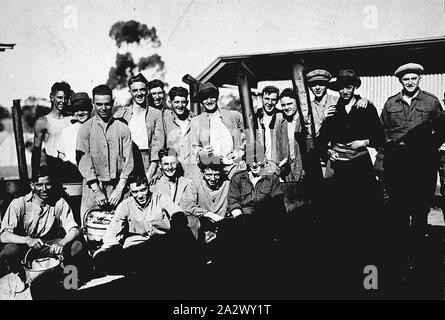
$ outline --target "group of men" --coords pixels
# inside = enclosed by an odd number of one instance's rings
[[[58,254],[63,253],[69,259],[82,255],[86,248],[79,231],[87,211],[96,206],[115,211],[112,220],[104,235],[102,247],[94,253],[93,260],[97,269],[106,273],[128,273],[147,269],[141,265],[144,256],[156,257],[155,262],[164,261],[164,266],[173,263],[168,252],[187,260],[181,253],[190,249],[196,241],[208,246],[218,243],[217,239],[232,236],[243,242],[246,231],[238,228],[247,217],[258,217],[262,224],[252,224],[258,229],[248,231],[274,241],[277,237],[273,212],[298,212],[286,190],[300,187],[305,176],[301,148],[300,133],[314,122],[316,138],[326,119],[335,115],[337,105],[347,90],[354,98],[356,108],[366,108],[371,102],[354,94],[360,84],[352,70],[340,70],[334,87],[329,71],[316,69],[306,74],[306,79],[314,98],[311,103],[313,117],[306,116],[309,110],[302,110],[304,119],[299,118],[297,93],[290,87],[281,91],[273,86],[265,86],[261,95],[263,108],[256,111],[255,118],[258,133],[256,142],[261,148],[253,156],[249,155],[243,119],[240,112],[219,108],[219,90],[211,83],[200,83],[197,96],[202,112],[196,116],[188,109],[189,91],[182,87],[172,87],[166,96],[163,83],[158,80],[147,81],[141,73],[129,78],[128,88],[132,98],[130,105],[113,112],[113,91],[106,85],[95,86],[91,98],[84,92],[73,92],[66,82],[55,83],[51,89],[52,112],[36,120],[32,167],[32,191],[27,195],[13,201],[4,215],[0,232],[0,240],[4,244],[0,253],[1,264],[6,262],[10,271],[20,271],[19,262],[27,248]],[[425,235],[427,209],[438,167],[438,139],[426,144],[415,135],[411,140],[404,139],[419,125],[429,123],[434,127],[443,110],[437,98],[419,88],[423,66],[411,63],[400,67],[395,73],[403,87],[402,91],[388,100],[381,113],[381,123],[387,141],[379,147],[380,155],[384,154],[385,180],[393,205],[404,219],[414,218],[403,226],[415,225],[416,233]],[[75,222],[73,213],[55,186],[69,171],[83,180],[83,189],[79,223]],[[412,185],[404,177],[409,171],[422,181],[424,187]],[[329,158],[332,163],[341,160],[333,147],[319,159]],[[340,98],[327,93],[328,87],[340,91]],[[369,142],[354,146],[350,148],[364,148]],[[422,130],[422,139],[430,137]],[[210,264],[212,254],[205,259]]]

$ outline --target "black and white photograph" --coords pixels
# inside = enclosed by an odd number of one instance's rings
[[[279,311],[279,301],[336,300],[384,301],[445,300],[445,0],[165,0],[0,0],[0,300],[50,300],[102,301],[133,300],[168,303],[156,306],[169,318],[197,316],[203,318],[239,315],[267,317]]]

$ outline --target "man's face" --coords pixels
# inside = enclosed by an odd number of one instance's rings
[[[170,179],[172,179],[176,176],[178,162],[177,157],[172,155],[173,156],[164,156],[161,161],[161,167],[165,176]]]
[[[164,100],[165,94],[164,90],[160,87],[155,87],[157,88],[151,88],[149,92],[153,99],[153,100],[155,107],[159,108],[161,107]]]
[[[216,109],[217,107],[217,98],[216,98],[209,97],[204,100],[203,100],[201,104],[202,104],[207,112],[210,112]]]
[[[103,120],[108,121],[112,114],[112,110],[113,102],[112,97],[108,95],[95,95],[93,99],[93,101],[97,115]]]
[[[348,101],[351,99],[355,91],[355,86],[351,84],[347,85],[344,85],[339,91],[340,96],[343,100]]]
[[[55,94],[50,96],[51,101],[54,107],[62,113],[65,109],[67,107],[69,98],[65,93],[64,91],[57,91]]]
[[[35,194],[43,200],[45,201],[49,199],[51,199],[50,198],[52,194],[52,190],[53,186],[49,176],[45,176],[43,177],[39,177],[37,181],[33,182],[32,186]]]
[[[214,170],[210,168],[206,168],[204,171],[203,176],[205,181],[207,185],[210,189],[216,189],[218,186],[220,182],[221,176],[221,172],[217,170]]]
[[[273,93],[275,92],[271,93],[264,93],[262,97],[262,101],[264,108],[266,112],[270,113],[274,110],[276,105],[278,101],[278,97],[277,93]]]
[[[327,90],[327,88],[326,83],[322,82],[315,82],[310,84],[310,89],[314,95],[315,97],[320,99],[326,94]]]
[[[280,103],[284,112],[286,116],[290,117],[294,115],[297,111],[297,104],[295,99],[288,97],[284,96],[280,101]]]
[[[131,183],[129,187],[131,195],[140,206],[144,206],[147,204],[149,193],[149,189],[147,184],[145,183],[138,185],[135,183]]]
[[[74,113],[74,118],[81,123],[83,123],[87,121],[90,117],[91,112],[84,110],[79,110]]]
[[[188,101],[186,97],[179,96],[175,96],[173,100],[171,101],[173,110],[176,115],[182,115],[186,112],[187,104],[188,106]]]
[[[135,82],[130,85],[129,90],[131,95],[133,99],[138,105],[146,107],[145,106],[146,97],[147,91],[146,84],[142,82]]]
[[[403,87],[406,92],[411,93],[415,92],[418,88],[419,87],[420,77],[418,74],[414,73],[408,73],[404,75],[403,75],[399,82],[401,82]]]

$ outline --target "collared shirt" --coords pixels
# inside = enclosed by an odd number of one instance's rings
[[[265,155],[267,159],[272,159],[272,141],[271,137],[272,137],[271,133],[270,124],[272,120],[273,115],[268,115],[268,114],[264,112],[263,120],[265,133],[264,136],[265,142],[264,140],[265,148]]]
[[[29,236],[33,238],[44,238],[49,240],[63,237],[67,233],[73,228],[79,228],[74,219],[72,211],[67,202],[62,198],[51,204],[45,204],[41,207],[34,199],[36,197],[32,191],[26,195],[15,199],[10,204],[1,223],[0,234],[7,231],[20,236]]]
[[[380,117],[386,136],[386,140],[396,140],[404,136],[409,131],[415,127],[425,122],[434,120],[438,118],[442,111],[442,108],[437,97],[425,91],[420,90],[417,96],[413,97],[410,105],[404,100],[401,92],[387,100],[383,109]]]
[[[198,217],[202,216],[208,212],[214,213],[223,217],[226,217],[227,213],[227,198],[230,182],[229,180],[224,180],[218,189],[214,190],[210,189],[204,179],[200,178],[193,181],[189,188],[185,192],[181,206],[190,214]]]
[[[174,204],[169,196],[164,194],[152,194],[145,208],[140,206],[132,196],[122,201],[118,206],[114,214],[111,222],[104,235],[102,248],[105,248],[116,245],[123,244],[126,239],[134,235],[139,235],[136,241],[142,241],[147,240],[154,235],[160,235],[164,234],[170,230],[170,219],[173,214],[184,211],[178,205]]]
[[[182,165],[186,165],[191,163],[191,137],[190,133],[192,114],[184,121],[180,121],[174,112],[170,110],[164,110],[164,120],[166,132],[166,141],[167,147],[172,148],[177,152],[178,158]]]
[[[141,150],[147,150],[148,148],[147,129],[145,125],[145,109],[141,108],[137,108],[133,107],[133,115],[129,121],[128,126],[131,132],[131,136],[133,141],[138,147]]]
[[[232,138],[233,144],[233,149],[243,149],[244,151],[246,141],[245,139],[243,119],[241,113],[231,110],[223,109],[219,109],[221,121],[228,129]],[[209,145],[211,137],[210,134],[210,115],[206,112],[204,112],[192,119],[191,126],[191,135],[192,147],[197,149]]]
[[[122,178],[126,180],[133,169],[133,156],[131,134],[128,126],[119,120],[112,118],[103,128],[102,123],[96,115],[81,125],[78,132],[77,140],[76,157],[78,161],[78,167],[80,172],[86,181],[89,182],[96,180],[103,181],[109,181]]]
[[[334,96],[329,94],[325,94],[325,95],[320,102],[315,99],[313,99],[311,103],[312,107],[315,127],[316,135],[318,135],[322,124],[325,119],[324,114],[325,111],[328,107],[337,105],[338,100],[339,96]]]
[[[178,177],[175,183],[170,182],[166,176],[161,174],[151,180],[150,185],[150,191],[153,193],[157,193],[169,195],[175,204],[180,205],[181,201],[185,192],[189,186],[191,182],[188,178],[182,177]]]
[[[262,175],[254,186],[250,179],[248,171],[247,170],[236,173],[232,178],[230,184],[228,195],[228,212],[231,212],[235,209],[240,209],[243,214],[251,214],[263,210],[277,210],[279,213],[281,208],[273,206],[284,205],[283,199],[281,198],[283,194],[281,188],[278,176],[274,174],[266,175]]]
[[[60,135],[57,146],[57,152],[62,153],[66,156],[62,161],[68,161],[77,166],[76,159],[76,148],[77,134],[81,124],[78,122],[76,122],[63,129]]]
[[[158,161],[158,153],[160,149],[164,146],[165,135],[163,122],[162,111],[153,107],[148,106],[145,111],[145,124],[147,135],[147,146],[149,151],[150,159],[149,161]],[[132,118],[134,111],[133,105],[129,105],[131,106],[120,108],[113,116],[114,118],[121,119],[127,124],[129,124]]]

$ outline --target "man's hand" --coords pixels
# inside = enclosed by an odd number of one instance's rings
[[[333,115],[334,115],[336,108],[336,106],[334,105],[332,105],[330,106],[324,110],[323,117],[323,118],[327,118]]]
[[[51,245],[50,249],[50,253],[52,254],[59,255],[63,253],[64,243],[61,241],[57,243]]]
[[[334,162],[339,158],[339,156],[337,152],[331,149],[328,150],[329,159]]]
[[[244,156],[244,151],[242,150],[234,150],[227,155],[227,159],[231,160],[235,161],[234,160],[242,158],[243,154]]]
[[[120,200],[122,196],[123,190],[124,188],[118,185],[114,190],[111,195],[109,201],[111,205],[116,206]]]
[[[242,213],[241,209],[234,209],[234,211],[233,209],[231,213],[232,215],[232,216],[236,218],[238,216],[242,214]]]
[[[366,108],[370,102],[370,101],[366,100],[368,99],[361,98],[357,101],[356,106],[359,108]]]
[[[354,150],[360,148],[365,147],[369,144],[369,140],[355,140],[347,144],[348,147]]]
[[[41,248],[44,244],[42,240],[39,238],[30,238],[29,236],[25,242],[30,248],[37,249]]]
[[[106,196],[103,191],[99,188],[94,190],[93,189],[94,196],[96,203],[100,206],[102,206],[108,203],[108,200]]]
[[[209,145],[208,145],[204,147],[199,151],[200,156],[207,156],[209,157],[213,155],[213,147]]]

